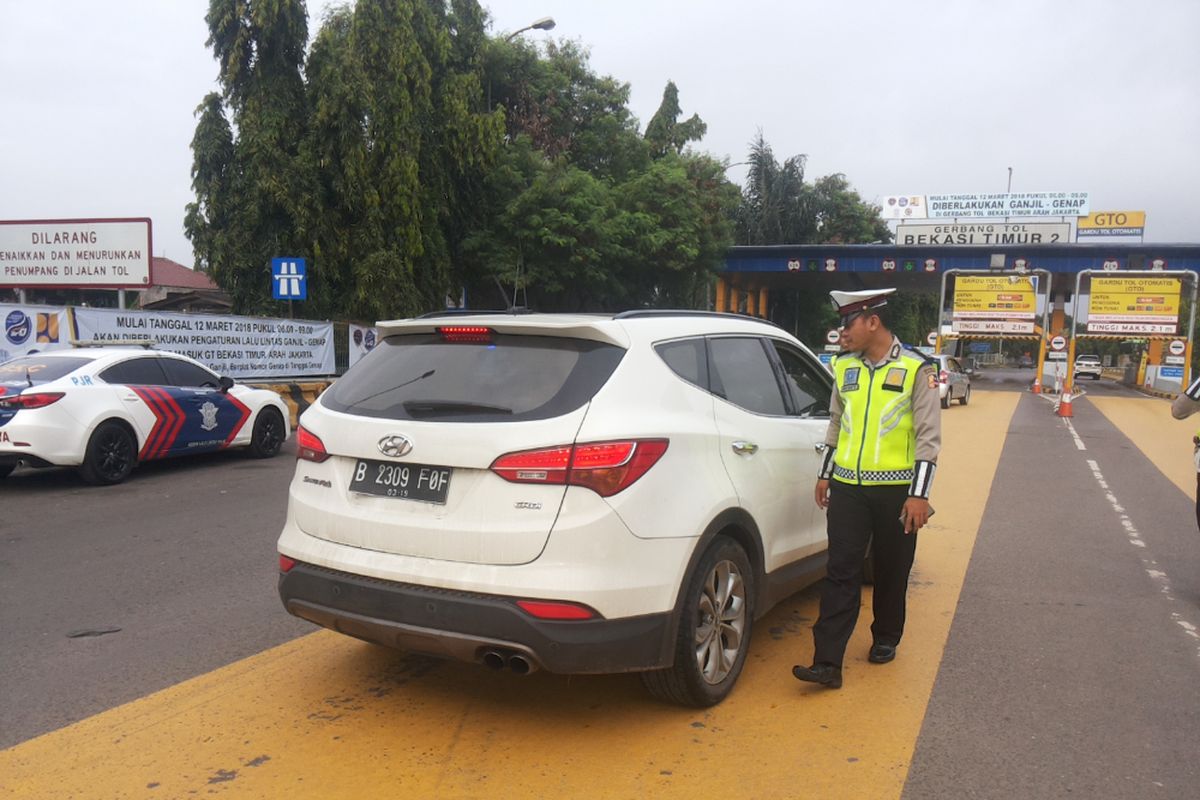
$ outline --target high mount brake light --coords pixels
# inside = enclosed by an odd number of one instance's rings
[[[510,453],[501,456],[494,461],[490,469],[505,480],[516,483],[551,484],[569,484],[591,489],[604,498],[615,495],[635,482],[651,468],[667,450],[669,441],[665,439],[640,439],[577,444]]]
[[[301,460],[307,460],[320,463],[328,459],[329,455],[325,449],[322,440],[302,426],[297,429],[297,457]]]
[[[19,409],[32,409],[41,408],[55,403],[65,395],[61,392],[45,392],[43,393],[29,393],[0,398],[0,409],[8,410]]]
[[[437,328],[437,332],[446,342],[485,343],[491,342],[493,332],[490,328],[482,326],[442,326]]]

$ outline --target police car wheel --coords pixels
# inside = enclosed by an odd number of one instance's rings
[[[695,707],[709,707],[720,702],[730,693],[742,670],[750,642],[753,619],[754,575],[747,556],[739,544],[727,537],[716,537],[687,581],[676,638],[673,667],[641,673],[643,683],[653,695],[664,701]]]
[[[284,426],[281,414],[273,408],[265,408],[259,412],[254,425],[249,450],[250,455],[255,458],[269,458],[275,456],[279,451],[283,442]]]
[[[123,424],[110,420],[97,427],[88,442],[83,463],[80,468],[80,474],[85,482],[95,485],[109,485],[119,483],[128,477],[136,463],[136,445],[132,434]]]

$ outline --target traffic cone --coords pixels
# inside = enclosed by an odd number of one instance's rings
[[[1071,394],[1069,390],[1064,390],[1059,403],[1057,413],[1059,417],[1072,418],[1073,414],[1071,402]]]
[[[1039,377],[1035,377],[1035,379],[1031,388],[1032,393],[1036,394],[1040,394],[1042,392],[1042,388]]]

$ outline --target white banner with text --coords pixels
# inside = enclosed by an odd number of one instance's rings
[[[76,308],[72,310],[80,340],[151,340],[156,348],[186,355],[199,361],[220,374],[235,378],[297,377],[331,375],[335,373],[333,323],[267,318],[87,308]]]

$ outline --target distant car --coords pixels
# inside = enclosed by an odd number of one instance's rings
[[[1078,355],[1074,363],[1074,373],[1077,380],[1085,376],[1089,376],[1094,380],[1100,380],[1102,376],[1102,366],[1100,357],[1097,355]]]
[[[1018,368],[1034,368],[1034,361],[1031,356],[1024,354],[1018,358]]]
[[[947,355],[939,354],[931,357],[937,362],[938,374],[938,388],[941,407],[948,408],[952,400],[957,400],[962,405],[968,405],[971,391],[970,376],[974,371],[963,367],[957,358]]]
[[[74,466],[86,482],[101,485],[122,482],[141,461],[243,446],[255,457],[273,457],[290,432],[287,407],[275,392],[238,385],[183,355],[135,347],[101,347],[49,351],[16,358],[0,364],[0,479],[8,476],[18,464],[35,467]]]

